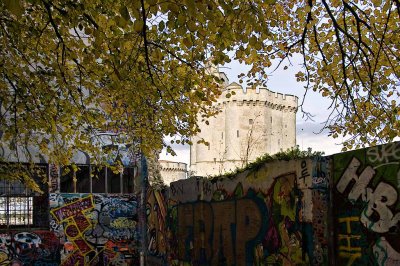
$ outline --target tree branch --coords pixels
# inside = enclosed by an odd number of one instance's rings
[[[147,38],[147,34],[146,23],[147,19],[145,9],[144,0],[141,0],[141,11],[143,22],[142,32],[144,44],[145,52],[146,66],[147,64],[148,73],[151,79],[153,84],[155,85],[155,83],[151,69],[151,64],[149,54],[148,42]]]

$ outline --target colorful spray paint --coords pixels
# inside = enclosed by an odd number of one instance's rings
[[[170,265],[178,265],[184,263],[191,265],[309,265],[327,261],[326,245],[318,242],[323,236],[315,237],[313,230],[313,192],[313,160],[304,160],[302,161],[284,161],[269,163],[258,169],[244,172],[231,179],[223,179],[211,181],[204,178],[194,178],[175,182],[171,184],[171,220],[176,226],[170,226],[173,239],[177,239],[172,248]],[[318,253],[319,259],[314,259],[314,251],[316,246],[326,248]],[[325,219],[326,215],[322,215],[319,219]],[[326,224],[325,220],[320,222]]]
[[[333,214],[335,242],[334,251],[338,258],[336,262],[339,265],[400,265],[400,203],[399,199],[400,179],[400,143],[391,143],[366,149],[340,154],[333,156],[334,184],[333,189]]]
[[[50,194],[51,220],[51,228],[58,238],[63,248],[61,252],[61,265],[133,265],[138,259],[137,248],[138,244],[137,221],[137,202],[136,197],[132,196],[93,194]]]

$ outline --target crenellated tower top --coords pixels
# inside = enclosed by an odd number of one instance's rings
[[[214,117],[210,117],[206,122],[199,117],[199,126],[201,130],[198,134],[192,138],[190,171],[197,175],[202,176],[221,174],[247,164],[265,153],[274,154],[282,150],[286,150],[296,145],[296,114],[298,107],[298,97],[293,95],[274,92],[264,87],[259,88],[253,87],[244,88],[236,82],[230,83],[225,74],[217,67],[210,64],[205,67],[210,74],[217,76],[222,83],[221,94],[214,105],[220,112]],[[197,142],[202,139],[208,142],[208,146]]]
[[[240,85],[234,82],[233,82],[222,91],[222,93],[217,102],[218,105],[229,103],[235,103],[239,106],[243,105],[266,106],[275,109],[282,110],[286,110],[294,112],[297,112],[298,104],[298,97],[293,95],[274,92],[264,87],[258,88],[251,87],[247,87],[246,90]]]
[[[181,171],[186,172],[187,170],[187,164],[182,162],[175,162],[164,160],[159,160],[160,165],[162,170],[167,171]]]

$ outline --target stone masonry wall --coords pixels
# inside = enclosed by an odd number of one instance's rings
[[[193,138],[193,144],[191,148],[191,161],[190,170],[197,176],[221,175],[254,160],[265,153],[274,154],[282,150],[286,150],[296,145],[295,129],[297,105],[297,97],[273,92],[265,88],[248,88],[245,92],[240,85],[233,83],[224,89],[215,106],[221,111],[216,117],[209,118],[207,123],[199,118],[201,132]],[[209,146],[196,143],[202,138],[208,142]]]

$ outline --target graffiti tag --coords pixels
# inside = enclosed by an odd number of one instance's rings
[[[362,237],[361,236],[353,233],[352,230],[352,223],[360,222],[359,221],[359,217],[355,216],[353,217],[347,217],[339,218],[338,222],[340,223],[344,223],[346,229],[345,234],[339,234],[338,236],[339,244],[339,256],[344,257],[349,259],[348,264],[348,265],[352,265],[353,263],[356,259],[361,257],[361,247],[353,244]]]
[[[194,259],[198,263],[210,263],[210,265],[216,265],[221,258],[225,260],[227,265],[247,265],[251,264],[253,253],[248,251],[249,244],[255,245],[265,233],[263,229],[266,207],[263,202],[253,199],[246,198],[231,201],[211,202],[200,202],[178,205],[178,238],[180,241],[178,245],[179,259],[187,261]],[[191,248],[194,253],[194,258],[191,257]]]
[[[349,200],[354,202],[361,197],[363,201],[367,202],[367,205],[361,213],[361,217],[360,220],[366,228],[378,233],[385,233],[389,231],[391,227],[395,226],[400,220],[400,212],[395,215],[389,207],[393,206],[396,203],[398,195],[396,189],[384,182],[380,182],[374,190],[368,187],[369,183],[375,175],[375,171],[371,166],[367,166],[358,176],[357,171],[361,164],[357,158],[353,158],[349,165],[341,177],[336,187],[339,192],[342,194],[352,181],[356,181],[348,195]],[[378,214],[379,219],[375,218]]]
[[[300,175],[299,179],[303,179],[304,183],[305,182],[305,178],[309,176],[310,176],[310,175],[307,168],[307,162],[304,160],[302,160],[301,163],[301,177]]]
[[[385,145],[372,147],[367,150],[367,155],[369,159],[372,163],[380,162],[381,163],[398,162],[400,159],[400,143],[390,143]]]
[[[78,215],[87,210],[94,208],[92,196],[89,196],[73,202],[62,207],[55,209],[51,211],[54,216],[58,221],[62,221]]]
[[[172,195],[175,196],[181,194],[183,194],[184,193],[183,184],[179,183],[171,183],[170,188]]]

